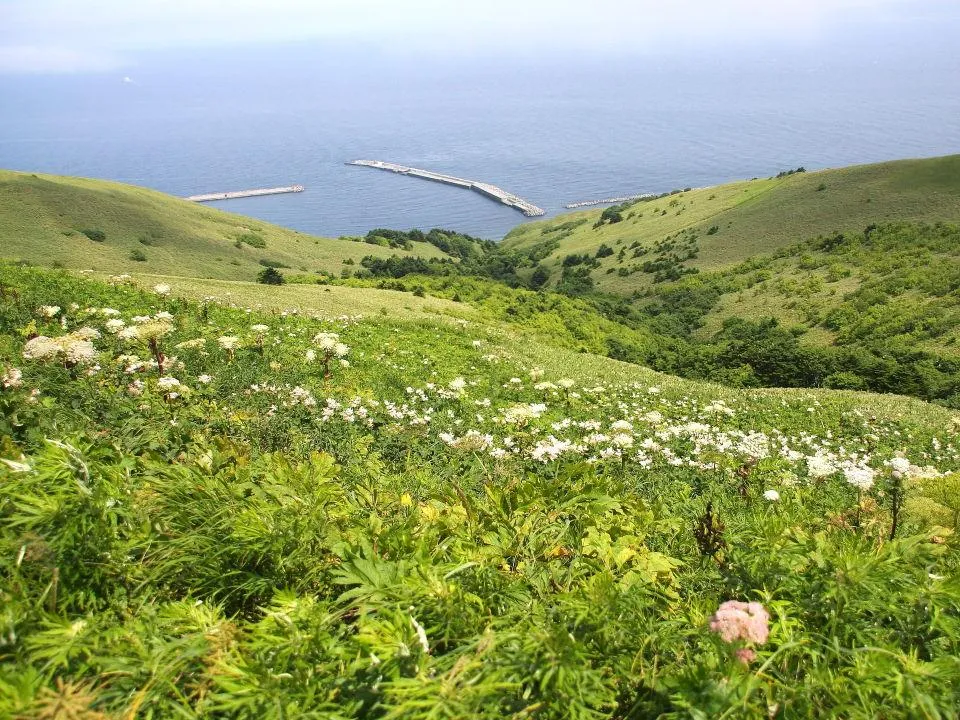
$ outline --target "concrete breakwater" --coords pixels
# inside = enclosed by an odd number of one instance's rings
[[[653,198],[659,196],[654,193],[644,193],[635,195],[614,197],[594,200],[583,201],[565,204],[563,208],[572,209],[607,204],[616,204],[624,202]]]
[[[305,188],[301,185],[290,186],[225,192],[194,195],[185,198],[186,200],[194,202],[203,202],[269,195],[302,192]]]
[[[528,217],[541,216],[546,213],[543,209],[525,200],[494,185],[435,172],[376,160],[356,160],[345,163],[349,165],[373,168],[411,176],[473,190],[518,210]]]

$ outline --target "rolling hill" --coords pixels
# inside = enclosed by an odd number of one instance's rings
[[[366,255],[438,257],[446,256],[429,243],[419,243],[410,251],[348,240],[316,237],[187,201],[147,189],[107,181],[6,171],[0,171],[0,257],[78,270],[89,269],[114,273],[152,273],[227,280],[253,280],[266,263],[298,271],[340,274],[345,262],[354,264]]]
[[[591,272],[596,288],[625,295],[650,287],[656,279],[669,278],[686,270],[704,271],[731,267],[754,256],[763,255],[822,234],[861,230],[869,224],[891,221],[960,221],[960,154],[937,158],[899,161],[812,172],[796,172],[775,178],[743,181],[708,188],[685,191],[620,206],[618,212],[599,210],[583,211],[517,227],[502,242],[506,250],[550,249],[543,264],[553,271],[555,282],[567,256],[588,256],[595,266]]]

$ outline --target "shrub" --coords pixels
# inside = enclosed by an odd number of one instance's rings
[[[146,262],[147,258],[144,252],[138,249],[133,249],[129,255],[129,259],[134,261],[141,262]]]
[[[257,281],[262,284],[275,285],[282,285],[285,281],[283,274],[273,267],[267,267],[259,273],[257,277]]]
[[[265,267],[272,268],[289,268],[290,266],[286,264],[278,261],[265,258],[258,261],[260,265]]]
[[[104,231],[97,229],[85,229],[80,231],[91,240],[95,242],[104,242],[106,238],[106,234]]]
[[[237,243],[245,244],[258,249],[262,249],[266,248],[266,243],[265,239],[253,233],[243,233],[237,239]]]

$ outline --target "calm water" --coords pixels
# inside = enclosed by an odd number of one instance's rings
[[[334,53],[300,49],[259,55],[155,57],[128,71],[133,84],[114,76],[0,78],[0,167],[114,179],[179,195],[301,183],[305,193],[222,202],[219,207],[320,235],[361,234],[374,227],[450,227],[489,238],[500,238],[524,216],[468,191],[342,164],[356,158],[383,159],[495,183],[557,214],[566,202],[764,176],[801,165],[811,168],[960,152],[960,60],[950,44],[926,51],[849,50],[841,55],[759,53],[737,61],[717,58],[659,61],[635,59],[585,65],[573,59],[482,63],[400,60],[346,51]]]

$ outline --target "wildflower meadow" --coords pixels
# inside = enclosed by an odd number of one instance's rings
[[[102,283],[56,271],[0,266],[0,718],[780,718],[952,718],[960,705],[960,557],[955,532],[960,516],[960,421],[948,410],[911,399],[835,391],[736,390],[672,378],[612,360],[559,350],[479,322],[265,311],[219,300],[185,301],[174,284],[142,285],[124,275]]]

